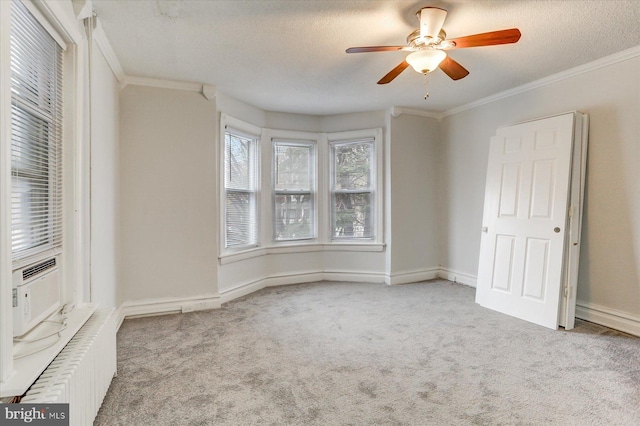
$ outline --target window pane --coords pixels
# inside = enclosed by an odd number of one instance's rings
[[[372,141],[362,143],[335,144],[333,148],[334,174],[334,190],[353,190],[370,189],[372,184],[371,161],[372,161],[373,145]]]
[[[312,188],[311,146],[300,146],[275,143],[275,161],[274,180],[275,190],[287,190],[310,191]]]
[[[315,238],[315,189],[316,185],[315,168],[315,144],[308,142],[293,142],[273,141],[273,166],[272,177],[274,189],[273,201],[274,205],[273,220],[274,240],[278,241],[287,240],[298,240]]]
[[[257,137],[254,138],[237,134],[233,131],[225,132],[224,168],[225,194],[225,248],[233,247],[252,246],[258,244],[258,190],[258,158]]]
[[[12,2],[10,50],[11,70],[11,221],[12,260],[19,260],[51,248],[62,247],[62,85],[63,55],[60,47],[21,2]]]
[[[308,239],[314,237],[313,220],[313,201],[311,193],[294,195],[277,193],[275,196],[275,216],[274,220],[275,236],[276,240]]]
[[[257,239],[256,224],[257,220],[256,209],[256,192],[247,192],[227,191],[226,196],[226,247],[257,244]]]
[[[237,189],[256,190],[254,175],[255,171],[253,165],[255,162],[255,153],[253,149],[253,140],[228,133],[226,133],[225,140],[226,145],[225,150],[225,187]]]
[[[374,225],[373,208],[372,204],[373,198],[372,193],[334,193],[333,198],[333,216],[332,220],[333,224],[332,235],[335,238],[372,238],[374,235],[373,229]]]

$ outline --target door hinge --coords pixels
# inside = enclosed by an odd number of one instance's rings
[[[564,297],[567,298],[569,297],[569,288],[570,287],[566,286],[564,288]]]
[[[18,300],[17,289],[12,289],[12,307],[17,307],[18,305]]]
[[[568,211],[568,217],[571,219],[573,216],[573,206],[569,206]]]

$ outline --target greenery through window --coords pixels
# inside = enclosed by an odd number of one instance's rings
[[[347,238],[374,239],[375,235],[374,201],[375,195],[375,150],[374,139],[361,141],[335,142],[331,143],[331,238],[336,239]]]
[[[274,240],[278,241],[311,239],[316,237],[315,220],[316,187],[315,170],[315,144],[310,142],[297,142],[273,141],[273,193],[274,209],[273,214]]]

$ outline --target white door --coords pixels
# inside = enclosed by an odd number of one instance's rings
[[[563,287],[563,270],[572,156],[574,120],[573,113],[498,129],[496,136],[491,140],[488,165],[476,300],[481,305],[546,327],[557,329],[560,311],[561,291]]]

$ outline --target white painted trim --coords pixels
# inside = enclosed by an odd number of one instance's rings
[[[12,339],[13,333],[12,286],[11,233],[11,182],[11,101],[10,58],[10,24],[11,2],[0,1],[0,355],[0,383],[7,379],[13,371]]]
[[[134,85],[168,89],[188,91],[202,93],[203,84],[197,83],[153,78],[130,76],[125,76],[123,88],[129,85]]]
[[[426,269],[416,270],[396,272],[386,275],[385,279],[385,283],[389,285],[397,285],[410,283],[414,283],[433,279],[438,278],[440,269],[438,268],[428,268]]]
[[[121,310],[123,318],[146,316],[174,313],[178,313],[220,308],[221,304],[220,297],[214,294],[203,295],[181,298],[176,298],[172,297],[164,298],[128,301],[123,302],[118,309]]]
[[[101,20],[96,17],[96,25],[93,31],[93,37],[101,52],[112,71],[120,84],[125,82],[126,77],[122,67],[102,27]]]
[[[576,317],[588,321],[595,323],[633,335],[640,336],[640,316],[634,315],[586,302],[578,301],[576,305]]]
[[[220,297],[223,304],[233,300],[255,292],[267,287],[315,282],[320,281],[338,281],[361,282],[384,283],[384,273],[356,271],[326,271],[322,272],[314,271],[286,274],[281,274],[268,276],[263,278],[244,282],[233,287],[220,292]]]
[[[51,346],[14,360],[14,370],[7,380],[2,382],[0,386],[0,397],[22,395],[36,380],[92,315],[96,312],[97,305],[87,304],[75,308],[67,315],[66,326],[58,334],[58,340]],[[35,339],[51,332],[51,325],[42,324],[27,334],[28,338]],[[13,345],[13,353],[18,355],[24,348],[24,352],[29,353],[30,349],[26,349],[29,344],[17,343]],[[51,316],[57,320],[62,317],[58,314]]]
[[[274,275],[259,279],[245,282],[237,285],[232,288],[221,291],[220,295],[222,303],[226,303],[232,300],[242,297],[260,290],[267,287],[296,284],[319,281],[324,280],[324,274],[321,272],[304,272],[300,273],[295,273]]]
[[[333,243],[323,244],[323,251],[333,251],[356,252],[381,252],[385,250],[386,244],[382,243],[355,243],[337,242]]]
[[[412,108],[404,107],[400,107],[394,106],[390,108],[389,112],[391,116],[396,117],[403,114],[426,117],[435,119],[441,121],[443,117],[442,113],[439,113]]]
[[[82,40],[86,39],[85,33],[82,24],[77,21],[73,15],[68,14],[62,2],[55,0],[34,0],[34,3],[53,27],[65,38],[67,42],[72,42],[72,44],[80,45]]]
[[[31,14],[57,43],[61,47],[64,52],[68,49],[63,37],[60,34],[53,26],[49,21],[32,1],[23,1],[22,3]],[[47,5],[42,3],[41,7],[45,7]]]
[[[560,72],[526,84],[477,100],[448,110],[439,115],[442,118],[453,115],[491,103],[509,97],[545,86],[570,78],[631,59],[640,56],[640,46],[636,46],[579,66]]]
[[[385,283],[386,275],[384,272],[356,271],[324,271],[322,275],[322,280],[331,281],[363,282],[370,283]]]
[[[221,302],[226,303],[232,300],[242,297],[260,290],[265,288],[265,279],[257,279],[259,280],[248,281],[235,286],[232,288],[221,291],[220,294]]]
[[[477,276],[465,273],[458,271],[445,268],[440,268],[438,273],[438,277],[443,279],[462,284],[475,288],[477,283]]]
[[[116,333],[118,332],[125,318],[123,310],[123,304],[120,304],[115,310],[114,314],[115,328]]]

